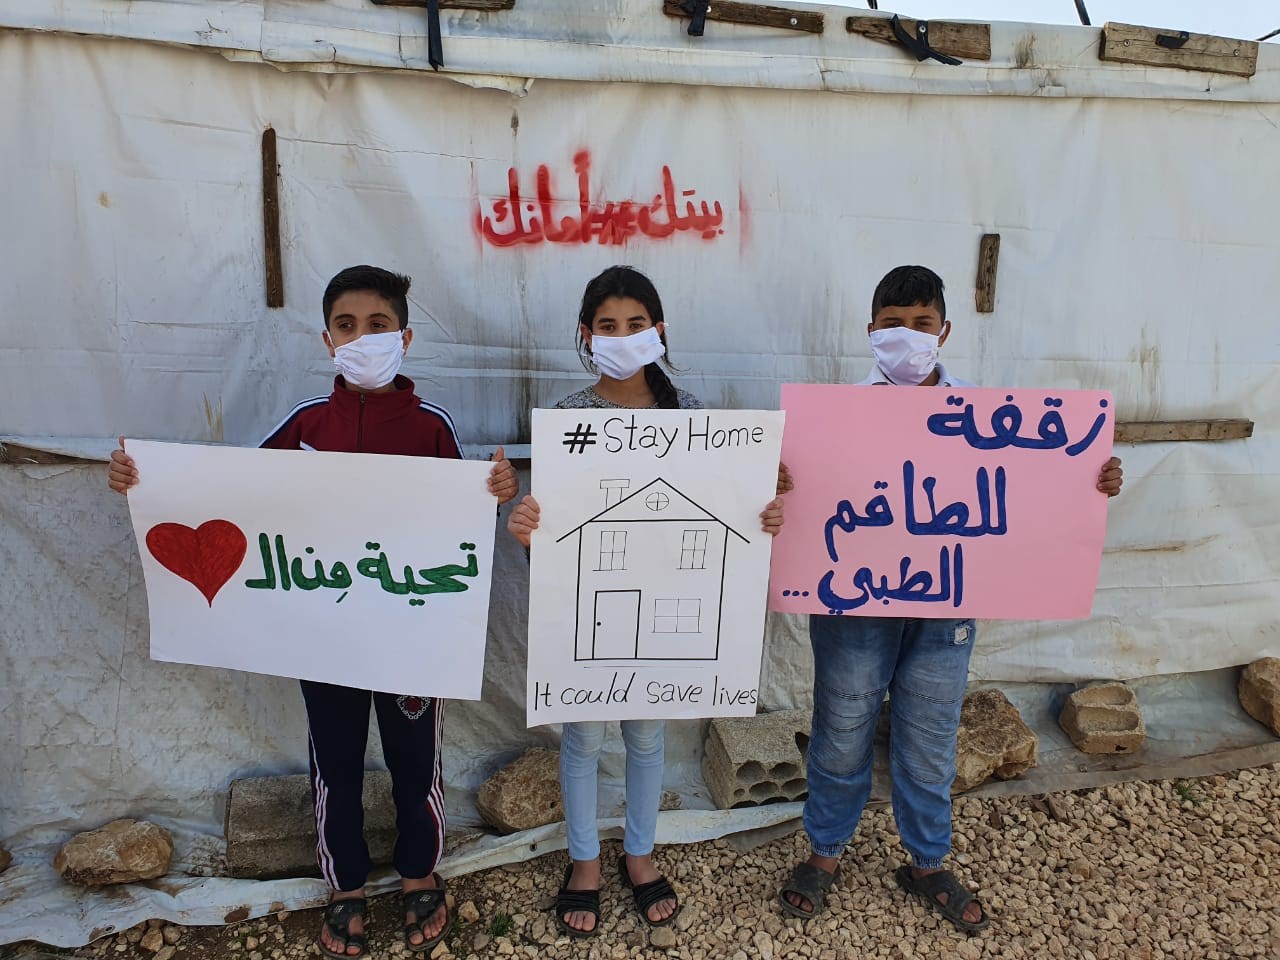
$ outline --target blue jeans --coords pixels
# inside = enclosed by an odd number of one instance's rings
[[[807,762],[808,794],[802,819],[815,855],[838,858],[854,834],[871,791],[875,733],[884,695],[890,694],[890,769],[892,777],[892,807],[902,842],[918,869],[939,867],[951,847],[951,786],[955,778],[957,734],[975,631],[973,620],[874,618],[815,615],[809,618],[815,668],[814,707]]]
[[[599,858],[600,849],[597,825],[597,796],[598,762],[606,731],[606,721],[582,721],[563,724],[560,758],[560,780],[565,813],[569,856],[575,862]],[[653,850],[663,781],[665,720],[623,720],[620,724],[626,750],[626,791],[624,851],[633,856],[645,856]]]

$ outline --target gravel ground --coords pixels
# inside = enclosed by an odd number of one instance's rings
[[[740,854],[725,840],[660,849],[658,859],[685,902],[675,927],[651,932],[640,922],[610,869],[603,897],[602,936],[585,942],[559,937],[549,908],[565,862],[563,853],[458,879],[450,885],[457,917],[453,933],[433,957],[619,958],[663,955],[684,960],[736,960],[957,957],[1219,960],[1230,957],[1280,958],[1280,770],[1279,765],[1198,780],[1136,783],[1037,798],[957,799],[954,867],[974,886],[993,917],[989,930],[969,939],[895,887],[891,872],[904,859],[888,809],[868,810],[824,915],[808,922],[784,917],[775,901],[778,884],[808,849],[799,830]],[[318,955],[312,943],[321,918],[316,910],[225,927],[180,929],[154,921],[71,954],[96,960],[169,960],[173,959],[300,960]],[[408,956],[399,942],[400,921],[392,897],[372,902],[372,956]],[[607,866],[620,854],[615,842],[604,849]],[[32,945],[18,954],[39,955]]]

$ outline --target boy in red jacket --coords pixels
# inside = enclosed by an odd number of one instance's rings
[[[445,815],[439,750],[443,701],[437,699],[383,693],[303,680],[301,684],[308,717],[311,776],[318,838],[317,853],[321,872],[333,891],[317,944],[323,953],[335,957],[361,957],[367,950],[364,884],[372,864],[363,834],[362,788],[370,701],[376,713],[384,754],[392,778],[398,833],[393,862],[402,878],[405,945],[413,952],[429,951],[449,929],[443,881],[435,872],[444,847]],[[369,265],[343,269],[328,285],[323,300],[325,320],[324,343],[339,372],[331,395],[303,401],[260,444],[272,448],[461,458],[460,446],[450,417],[443,408],[415,396],[413,382],[397,372],[413,337],[408,325],[408,278]],[[515,471],[499,450],[487,486],[501,504],[519,492]],[[121,440],[109,467],[109,487],[122,494],[138,482],[138,473]]]

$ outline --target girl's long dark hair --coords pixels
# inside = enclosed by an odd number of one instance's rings
[[[629,266],[617,265],[608,268],[589,282],[585,289],[578,318],[577,347],[579,358],[588,372],[597,373],[583,335],[583,329],[591,330],[595,314],[603,302],[611,297],[632,298],[644,306],[655,326],[664,322],[663,310],[657,290],[651,281],[643,274]],[[645,381],[660,408],[676,409],[680,406],[676,389],[658,361],[644,366]],[[661,363],[672,369],[668,356],[663,356]],[[665,331],[659,337],[666,348]]]

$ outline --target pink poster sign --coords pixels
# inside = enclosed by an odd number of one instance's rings
[[[795,489],[786,497],[786,524],[773,545],[769,609],[779,612],[869,616],[1046,620],[1087,618],[1090,614],[1105,533],[1107,497],[1095,488],[1099,473],[1111,455],[1114,426],[1112,398],[1106,392],[944,387],[911,389],[889,386],[783,385],[782,407],[788,415],[781,456],[794,475]]]

